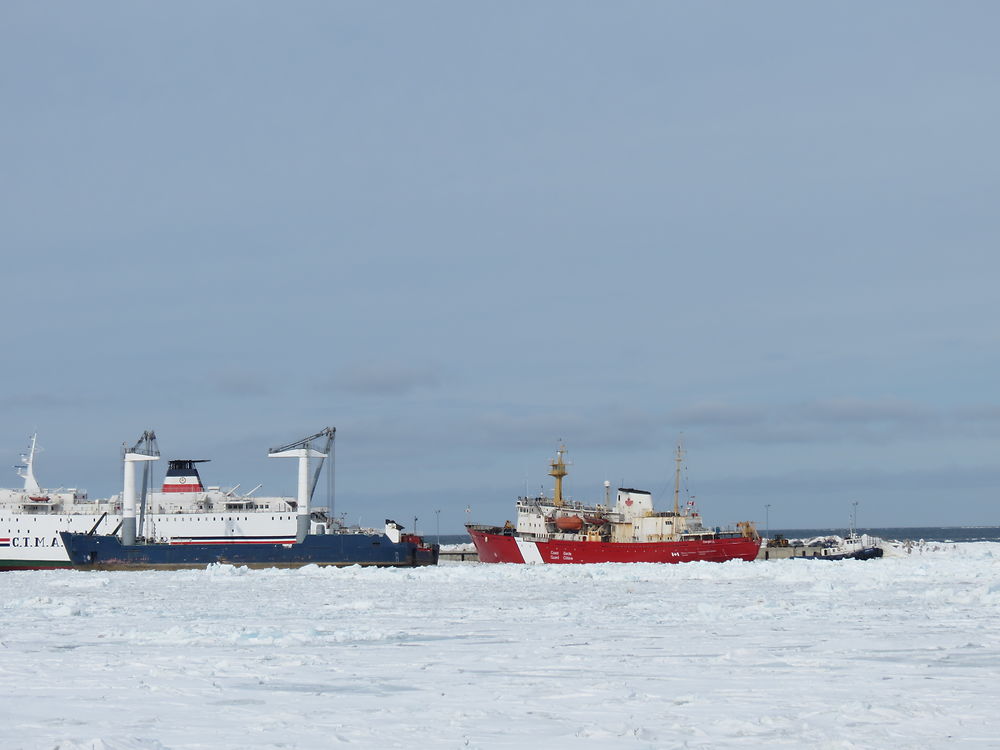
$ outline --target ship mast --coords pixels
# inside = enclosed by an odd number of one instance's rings
[[[555,479],[553,502],[555,506],[560,507],[564,505],[562,494],[562,480],[568,473],[563,457],[566,451],[566,445],[562,444],[557,451],[557,458],[550,462],[550,470],[549,475]]]
[[[681,469],[681,465],[684,453],[681,443],[678,442],[675,460],[675,476],[673,534],[675,541],[678,537],[679,533],[679,520],[680,515],[679,496]]]
[[[36,494],[42,491],[34,475],[33,467],[36,451],[37,433],[32,435],[28,452],[21,454],[21,464],[15,467],[17,471],[18,476],[24,479],[24,492]]]

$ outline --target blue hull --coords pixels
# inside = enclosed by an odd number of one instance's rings
[[[360,565],[407,567],[438,564],[438,546],[417,544],[410,541],[392,542],[386,536],[377,534],[342,534],[310,535],[301,543],[288,545],[233,543],[207,544],[175,544],[151,543],[125,546],[117,536],[61,532],[62,540],[72,565],[79,569],[104,570],[129,570],[203,568],[218,563],[260,568],[275,567],[299,567],[310,564],[339,566]]]

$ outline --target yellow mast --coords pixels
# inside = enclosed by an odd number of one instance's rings
[[[555,482],[553,502],[555,506],[560,507],[564,504],[562,496],[562,480],[568,473],[565,462],[563,460],[563,456],[566,451],[565,445],[560,445],[557,454],[557,458],[550,462],[550,470],[549,475],[555,478]]]

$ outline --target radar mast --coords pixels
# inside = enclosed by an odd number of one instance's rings
[[[550,470],[549,475],[555,478],[553,502],[555,506],[560,507],[564,505],[562,493],[562,479],[568,474],[567,465],[562,458],[567,451],[565,444],[561,444],[557,451],[557,457],[550,462]]]

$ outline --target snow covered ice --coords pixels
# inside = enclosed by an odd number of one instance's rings
[[[315,568],[257,571],[221,566],[204,571],[117,573],[59,571],[0,575],[1,747],[73,750],[175,750],[201,748],[441,747],[446,748],[717,748],[721,747],[900,748],[1000,748],[1000,544],[970,542],[867,562],[789,560],[747,563],[663,565],[513,566],[456,563],[421,569]]]

